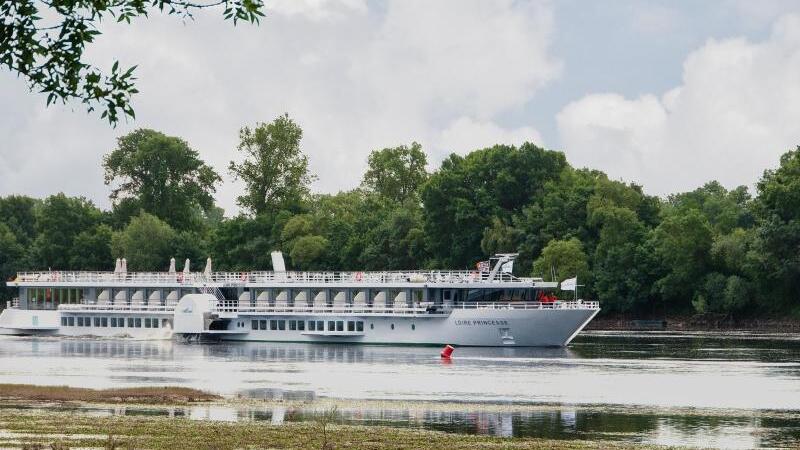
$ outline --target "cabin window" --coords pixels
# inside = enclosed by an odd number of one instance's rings
[[[317,331],[324,331],[324,321],[317,321]]]
[[[305,321],[299,321],[298,320],[297,325],[299,331],[304,331],[305,329]]]
[[[260,320],[259,322],[261,331],[262,330],[267,330],[267,320]]]
[[[136,318],[135,321],[135,327],[137,328],[141,328],[142,326],[142,322],[141,318]]]
[[[115,317],[111,317],[113,318],[110,318],[110,326],[113,327],[117,327],[117,319]]]
[[[449,290],[444,290],[443,295],[444,300],[450,300],[451,298],[451,291]]]
[[[344,331],[344,321],[337,321],[336,324],[336,331]]]
[[[68,317],[68,326],[74,326],[75,324],[75,318],[73,317]]]
[[[412,331],[415,330],[415,324],[412,324],[411,327]]]
[[[82,327],[83,325],[83,317],[77,317],[77,325],[78,327]]]
[[[370,329],[372,330],[374,329],[374,325],[372,322],[370,325]]]
[[[108,327],[108,319],[107,317],[103,317],[102,319],[101,317],[101,326],[104,327]]]
[[[291,330],[293,331],[297,329],[297,321],[293,320],[289,320],[289,330]]]
[[[144,321],[144,327],[147,328],[151,328],[151,319],[149,318],[145,318]]]
[[[308,326],[309,331],[316,331],[316,322],[314,321],[309,321]]]
[[[286,330],[286,321],[284,320],[279,320],[278,323],[278,329],[282,331],[285,330]]]
[[[333,321],[328,321],[328,331],[335,331],[335,322]]]
[[[94,326],[96,327],[100,327],[101,322],[100,317],[94,317]]]
[[[276,320],[270,320],[270,330],[277,330],[278,328],[278,324],[277,326],[278,321]]]
[[[355,331],[355,322],[353,321],[348,321],[347,324],[347,331],[349,331],[350,332]]]
[[[365,331],[364,330],[364,322],[362,321],[357,321],[356,324],[356,331],[361,332]]]
[[[390,326],[391,330],[394,330],[395,326],[396,325],[392,324]]]
[[[257,330],[258,328],[258,321],[256,320],[251,320],[251,329],[253,330]]]
[[[127,318],[127,327],[129,328],[133,328],[134,326],[134,319],[132,318]]]
[[[61,326],[67,326],[67,317],[61,317]]]
[[[159,328],[159,319],[155,318],[153,318],[152,321],[152,327],[155,328]],[[243,327],[243,324],[242,325]]]

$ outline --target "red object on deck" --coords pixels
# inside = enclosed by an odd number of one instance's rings
[[[448,344],[444,348],[440,354],[441,358],[450,359],[452,354],[454,350],[454,347]]]

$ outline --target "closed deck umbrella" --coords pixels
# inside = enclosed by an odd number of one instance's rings
[[[170,274],[174,274],[176,271],[176,263],[175,258],[170,258],[170,263],[168,271]]]
[[[211,277],[212,271],[212,261],[210,257],[207,258],[207,259],[205,268],[204,273],[206,277]]]

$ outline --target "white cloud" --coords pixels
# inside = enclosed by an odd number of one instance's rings
[[[575,164],[600,168],[612,176],[638,181],[650,192],[662,194],[694,188],[714,178],[730,187],[754,183],[765,169],[776,166],[780,154],[800,143],[800,21],[800,16],[788,15],[777,21],[769,38],[757,43],[742,39],[711,40],[688,56],[684,63],[682,84],[660,96],[646,95],[636,99],[628,99],[616,94],[593,94],[567,105],[557,116],[559,133],[569,159]]]
[[[358,185],[369,150],[419,141],[434,161],[460,144],[456,135],[517,140],[523,135],[538,136],[531,128],[507,129],[498,117],[521,108],[547,83],[559,76],[562,64],[548,53],[553,27],[552,11],[548,3],[463,1],[431,2],[398,0],[379,5],[355,0],[269,1],[270,8],[259,27],[242,24],[235,27],[221,20],[220,11],[204,11],[183,25],[178,18],[155,15],[132,25],[105,24],[101,38],[89,48],[91,60],[107,68],[116,57],[124,64],[138,64],[139,93],[134,100],[138,120],[111,130],[96,116],[85,114],[81,106],[44,109],[44,97],[24,92],[24,85],[8,73],[0,73],[0,129],[4,137],[0,142],[0,196],[16,191],[40,196],[61,190],[86,195],[105,205],[108,191],[101,181],[100,158],[114,147],[115,137],[142,126],[183,137],[222,173],[231,159],[235,159],[238,128],[288,112],[304,128],[304,148],[318,177],[317,190],[333,191]],[[216,198],[230,213],[241,188],[227,177]]]
[[[540,146],[543,145],[540,133],[531,127],[522,127],[510,129],[504,128],[491,121],[477,121],[466,117],[461,117],[453,122],[445,129],[441,133],[438,146],[448,152],[453,152],[463,155],[477,149],[488,147],[499,143],[513,145],[519,145],[525,142],[533,142]]]

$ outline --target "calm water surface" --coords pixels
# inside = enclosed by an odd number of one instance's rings
[[[451,364],[443,364],[435,347],[355,346],[260,343],[184,344],[176,342],[0,337],[0,383],[24,383],[100,387],[155,385],[184,385],[229,395],[244,395],[258,398],[299,400],[321,398],[507,403],[507,412],[483,412],[465,404],[464,411],[408,411],[393,409],[345,409],[340,412],[341,422],[420,427],[447,431],[561,438],[604,439],[684,445],[749,448],[799,445],[800,437],[800,338],[793,336],[697,335],[688,337],[664,334],[594,334],[582,335],[567,349],[458,348]],[[280,407],[238,409],[204,406],[186,409],[158,410],[116,409],[97,413],[121,414],[152,413],[224,420],[267,420],[275,423],[309,419],[314,412]],[[553,408],[533,411],[514,406],[525,404],[546,404]],[[692,413],[674,411],[693,407]]]

